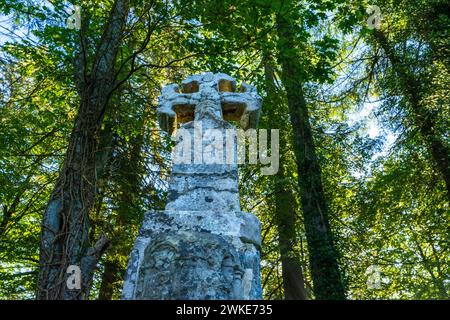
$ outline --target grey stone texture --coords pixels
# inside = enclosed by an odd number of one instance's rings
[[[160,125],[162,129],[171,133],[177,124],[191,121],[200,117],[203,111],[207,111],[207,108],[196,108],[200,102],[207,100],[213,100],[212,108],[216,115],[221,119],[228,121],[238,121],[240,125],[243,129],[256,128],[258,123],[261,106],[261,99],[254,86],[243,83],[239,89],[236,86],[236,81],[231,77],[223,73],[214,74],[209,72],[204,74],[192,75],[183,81],[181,87],[176,84],[172,84],[165,86],[159,99],[158,114]]]
[[[151,211],[146,214],[128,262],[122,295],[123,299],[179,299],[195,300],[262,299],[260,279],[260,223],[255,215],[240,211],[236,156],[230,162],[205,163],[205,156],[194,162],[198,150],[193,148],[188,151],[193,163],[182,163],[175,161],[169,183],[168,200],[164,211]],[[235,128],[229,121],[234,121],[244,128],[256,127],[261,106],[261,100],[253,86],[243,84],[239,93],[235,80],[226,74],[205,73],[188,77],[180,86],[173,84],[165,87],[159,100],[158,113],[161,128],[171,133],[184,128],[193,138],[196,133],[195,123],[202,122],[202,130],[217,129],[225,135],[225,129]],[[201,145],[203,149],[223,152],[226,147],[225,142],[218,144],[203,135]],[[181,144],[186,137],[178,136],[174,153]],[[235,156],[236,150],[236,140],[231,147]]]

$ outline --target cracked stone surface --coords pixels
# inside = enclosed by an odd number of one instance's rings
[[[262,299],[260,279],[260,223],[255,215],[240,211],[238,184],[238,169],[235,157],[233,162],[223,164],[187,163],[174,163],[169,183],[168,198],[165,210],[147,212],[129,259],[122,295],[123,299]],[[224,74],[205,73],[190,76],[179,85],[173,84],[163,88],[158,107],[158,115],[161,128],[170,133],[180,127],[195,135],[195,123],[201,122],[204,129],[215,129],[224,130],[235,127],[228,121],[236,122],[244,129],[257,126],[262,101],[252,86],[243,83],[239,90],[234,79]],[[206,149],[212,140],[204,139],[201,146]],[[182,137],[177,137],[176,146],[182,143]],[[236,151],[236,141],[232,147]],[[191,156],[195,155],[194,149]]]

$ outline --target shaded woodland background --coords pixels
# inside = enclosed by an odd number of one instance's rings
[[[238,80],[255,84],[264,100],[260,128],[280,129],[281,166],[277,176],[262,176],[257,165],[240,167],[241,209],[257,214],[262,223],[261,273],[264,299],[448,299],[450,287],[449,216],[450,187],[449,2],[438,0],[359,0],[297,1],[287,0],[195,1],[125,0],[65,2],[57,0],[0,0],[0,299],[119,299],[128,256],[145,211],[164,208],[172,142],[169,137],[158,129],[156,114],[157,97],[163,84],[182,81],[187,75],[208,71],[229,73]],[[62,284],[69,264],[80,264],[85,276],[81,292],[66,292]],[[80,28],[69,28],[67,21],[72,4],[81,6]],[[379,28],[372,28],[367,10],[370,4],[380,7],[382,18]]]

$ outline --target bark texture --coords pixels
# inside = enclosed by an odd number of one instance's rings
[[[89,294],[89,289],[98,259],[107,247],[109,241],[103,236],[91,247],[89,239],[89,212],[94,204],[96,189],[96,155],[99,131],[104,112],[110,96],[114,87],[114,75],[116,58],[128,12],[129,0],[115,0],[111,11],[89,73],[86,69],[86,54],[85,47],[81,46],[80,62],[76,64],[80,73],[77,77],[80,100],[80,105],[74,128],[71,134],[66,156],[43,218],[40,252],[40,266],[36,299],[86,299]],[[81,268],[81,289],[68,290],[66,283],[67,276],[66,272],[69,265],[75,265]]]
[[[317,157],[310,124],[307,104],[304,95],[302,73],[299,57],[293,53],[296,47],[295,39],[286,14],[280,14],[277,18],[278,46],[278,61],[282,67],[281,79],[287,95],[290,119],[293,130],[293,142],[298,171],[298,181],[301,191],[301,202],[308,245],[309,255],[315,298],[320,299],[345,299],[345,291],[338,264],[337,254],[329,224],[328,209],[323,189],[321,175],[321,168]]]
[[[273,181],[275,205],[275,218],[277,227],[282,269],[283,284],[284,296],[286,300],[307,300],[307,295],[305,289],[303,273],[300,260],[295,251],[295,245],[297,241],[297,236],[296,232],[297,218],[296,202],[292,190],[289,185],[289,181],[286,170],[287,149],[286,142],[287,136],[281,133],[279,146],[280,156],[279,169],[277,174],[273,176]],[[283,130],[284,125],[279,125],[284,122],[280,117],[279,103],[280,99],[274,84],[274,71],[272,65],[272,57],[266,53],[265,58],[265,79],[266,95],[264,103],[272,128]]]

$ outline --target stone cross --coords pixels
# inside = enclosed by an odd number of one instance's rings
[[[236,82],[233,78],[225,74],[204,73],[199,75],[193,75],[182,81],[181,90],[177,84],[170,84],[163,88],[162,93],[159,99],[158,114],[159,122],[162,129],[171,133],[177,125],[195,120],[199,120],[204,119],[205,115],[213,115],[220,119],[227,121],[237,121],[243,129],[253,128],[257,127],[261,105],[261,99],[253,86],[243,83],[240,89],[237,92]]]
[[[174,162],[168,190],[168,201],[164,211],[147,212],[129,260],[122,295],[124,299],[262,299],[259,270],[260,228],[259,220],[253,214],[240,211],[238,184],[237,163],[233,161],[228,163],[207,163],[201,162],[181,163]],[[203,129],[215,129],[222,132],[235,127],[229,122],[237,122],[243,129],[256,128],[261,107],[261,100],[254,87],[244,84],[237,91],[235,79],[223,74],[204,73],[199,75],[192,75],[182,82],[181,89],[174,83],[163,88],[157,111],[161,128],[170,133],[181,128],[195,136],[197,129],[196,125],[201,121]],[[214,139],[205,133],[201,137],[201,146],[203,150],[210,148]],[[192,148],[189,155],[193,158],[197,157],[196,149]],[[185,137],[177,137],[177,144],[186,142]],[[236,149],[235,142],[232,148]]]

